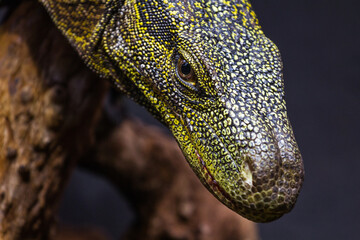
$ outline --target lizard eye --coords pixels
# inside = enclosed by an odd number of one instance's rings
[[[186,85],[192,88],[196,87],[196,76],[190,64],[181,56],[180,56],[177,63],[176,68],[177,74],[181,81]]]

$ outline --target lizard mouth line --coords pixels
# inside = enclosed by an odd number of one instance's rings
[[[222,197],[223,197],[233,205],[236,206],[235,202],[233,200],[230,196],[219,184],[212,175],[208,169],[204,161],[196,149],[195,148],[195,152],[198,159],[202,168],[203,172],[205,176],[205,181],[214,192],[215,193],[220,193]]]
[[[191,137],[190,141],[191,143],[194,147],[195,154],[200,164],[201,169],[204,177],[204,181],[207,185],[219,199],[223,198],[224,199],[220,201],[226,200],[227,201],[235,208],[238,204],[225,190],[214,177],[209,170],[206,165],[205,162],[199,153],[199,152],[196,148],[193,140]],[[186,129],[188,134],[191,136],[192,130],[192,125],[188,122],[186,118],[181,118],[182,122],[188,124],[184,124],[185,128]],[[210,127],[210,125],[205,121],[203,121],[205,124],[209,129],[215,135],[217,139],[219,139],[217,135],[215,133],[214,129]],[[228,149],[224,146],[223,146],[226,150],[229,153]]]

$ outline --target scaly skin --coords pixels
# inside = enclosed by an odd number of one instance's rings
[[[282,75],[282,65],[278,49],[263,33],[249,2],[244,0],[208,0],[190,0],[184,1],[164,0],[40,0],[50,14],[56,25],[64,34],[90,67],[101,75],[112,79],[118,88],[150,111],[171,130],[191,167],[209,191],[227,206],[250,220],[261,222],[267,222],[278,218],[292,209],[301,188],[304,173],[302,159],[287,116],[284,95]]]

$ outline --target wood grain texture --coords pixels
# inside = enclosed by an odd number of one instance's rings
[[[11,16],[5,24],[1,26],[0,35],[0,175],[0,239],[4,240],[25,239],[48,239],[51,231],[54,218],[54,212],[58,203],[64,186],[77,159],[91,142],[91,132],[100,108],[105,90],[106,83],[89,71],[66,41],[53,25],[46,13],[39,4],[32,2],[24,2]]]

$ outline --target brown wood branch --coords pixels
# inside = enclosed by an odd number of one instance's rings
[[[4,240],[45,239],[49,238],[56,208],[69,175],[78,158],[91,143],[92,130],[97,118],[106,88],[105,81],[101,81],[94,74],[89,71],[63,37],[54,27],[50,19],[40,5],[34,2],[26,2],[17,9],[0,29],[0,161],[0,239]]]

